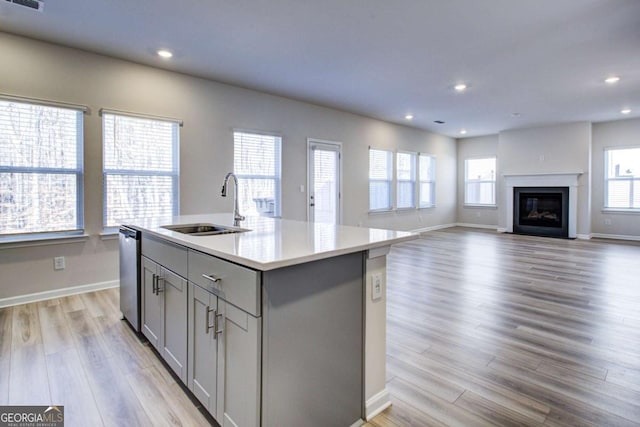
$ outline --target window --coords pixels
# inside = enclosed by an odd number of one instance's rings
[[[273,217],[279,217],[281,213],[281,199],[280,195],[281,189],[281,137],[267,134],[248,133],[239,131],[234,131],[234,171],[239,183],[238,200],[240,212],[244,215],[259,215]]]
[[[418,156],[419,160],[419,208],[435,207],[435,158],[425,154],[421,154]]]
[[[105,228],[117,227],[123,220],[145,217],[150,218],[164,219],[178,214],[179,158],[179,123],[174,121],[160,120],[103,112],[103,143],[104,205],[103,224]]]
[[[496,158],[482,158],[480,159],[469,159],[465,160],[465,204],[470,205],[482,205],[495,206],[496,202]]]
[[[83,226],[83,111],[79,109],[64,108],[0,99],[0,235],[81,231]]]
[[[640,148],[627,148],[623,149],[605,149],[605,208],[632,209],[636,209],[640,210]]]
[[[392,171],[393,167],[392,162],[393,154],[391,151],[370,149],[369,154],[369,187],[370,211],[385,210],[392,210]]]
[[[414,153],[402,152],[398,152],[396,158],[397,197],[396,206],[399,209],[416,207],[416,159],[417,155]]]

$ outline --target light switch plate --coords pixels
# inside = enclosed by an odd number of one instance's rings
[[[64,270],[65,268],[65,258],[63,257],[55,257],[54,260],[54,270]]]

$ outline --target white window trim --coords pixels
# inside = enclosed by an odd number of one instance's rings
[[[465,207],[480,208],[484,207],[491,208],[497,208],[497,170],[498,166],[497,161],[497,156],[479,156],[477,157],[468,157],[464,159],[464,192],[463,196],[464,200],[463,206]],[[472,160],[484,160],[486,159],[493,159],[495,163],[494,180],[479,180],[467,181],[467,161]],[[467,202],[467,185],[469,182],[480,183],[493,183],[493,199],[496,201],[493,203],[471,203]]]
[[[12,167],[0,167],[0,172],[37,173],[61,173],[65,174],[76,173],[76,188],[77,228],[68,230],[33,232],[0,235],[0,245],[4,248],[31,246],[38,246],[61,243],[67,243],[87,236],[84,232],[85,228],[84,205],[84,115],[90,112],[89,107],[84,105],[0,93],[0,100],[76,111],[82,113],[82,120],[77,124],[80,141],[77,145],[76,155],[79,160],[79,167],[74,169],[56,168]]]
[[[107,179],[107,175],[149,176],[167,176],[172,178],[173,198],[172,215],[175,216],[179,215],[180,185],[180,170],[179,172],[180,159],[179,155],[180,149],[180,133],[178,129],[176,139],[176,144],[172,147],[173,151],[172,155],[175,161],[174,168],[172,171],[156,171],[121,169],[106,169],[104,162],[104,143],[105,139],[104,114],[116,116],[128,117],[172,123],[177,124],[180,128],[184,123],[178,119],[145,114],[102,108],[99,112],[100,116],[104,118],[101,120],[102,134],[102,152],[103,156],[102,165],[102,177],[103,175],[102,196],[103,207],[102,212],[102,224],[103,230],[101,236],[113,234],[117,232],[118,226],[109,226],[106,224],[107,218],[107,193],[106,189]]]

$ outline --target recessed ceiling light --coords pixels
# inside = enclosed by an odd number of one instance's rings
[[[620,81],[620,77],[616,76],[610,76],[603,81],[608,84],[614,84]]]
[[[457,83],[454,87],[454,90],[458,92],[462,92],[467,89],[468,86],[466,84],[462,83],[458,84]]]
[[[170,51],[165,49],[161,49],[157,51],[157,54],[161,57],[165,59],[168,59],[172,57],[173,55],[174,54]]]
[[[465,129],[461,129],[459,133],[463,135],[467,133],[467,130]]]
[[[625,108],[620,111],[621,114],[626,114],[624,115],[630,114],[632,110],[628,108]]]
[[[406,116],[405,114],[405,119],[407,120],[411,120],[415,117],[411,114],[407,114]]]

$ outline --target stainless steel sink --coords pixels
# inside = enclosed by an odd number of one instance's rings
[[[251,230],[241,228],[229,227],[206,223],[199,223],[195,224],[190,224],[172,225],[162,226],[161,228],[185,234],[196,236],[202,236],[226,234],[246,232]]]

